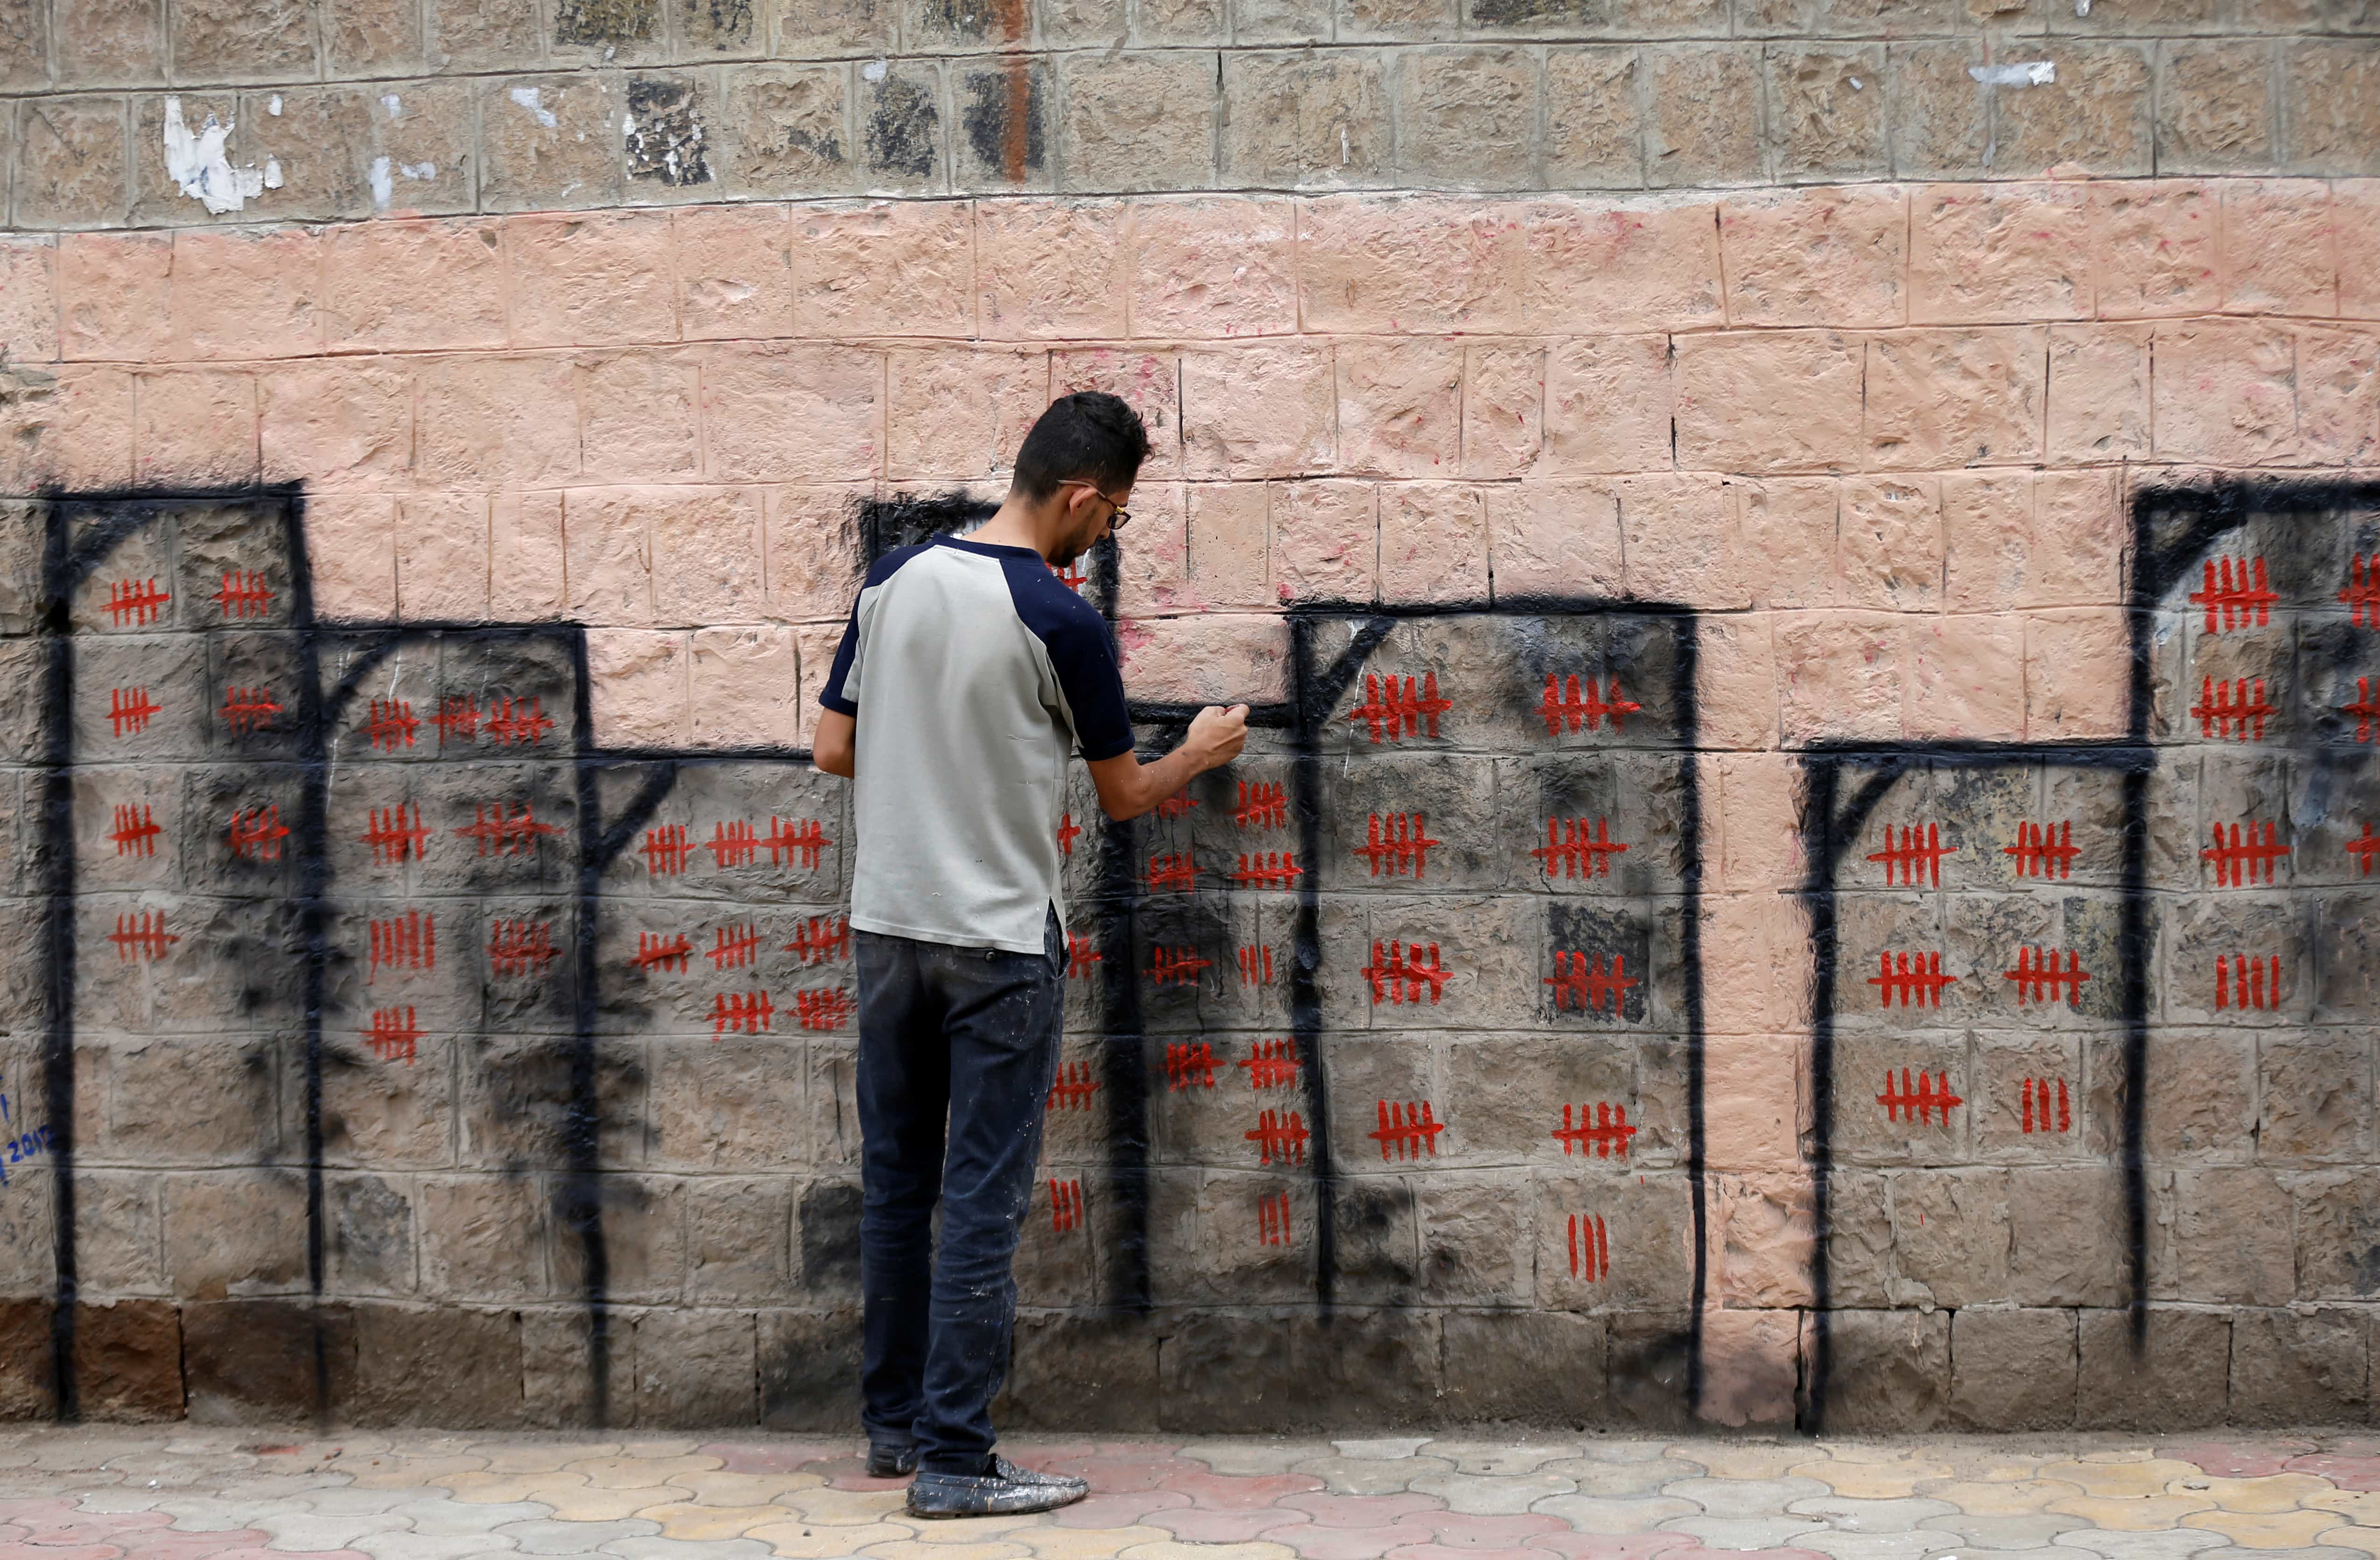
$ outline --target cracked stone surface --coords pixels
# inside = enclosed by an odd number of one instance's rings
[[[1430,1439],[1008,1442],[1002,1449],[1021,1462],[1090,1477],[1094,1497],[1061,1513],[953,1523],[909,1520],[897,1482],[865,1478],[856,1438],[617,1439],[528,1434],[295,1434],[175,1427],[152,1431],[17,1428],[0,1432],[0,1560],[2372,1560],[2380,1554],[2380,1459],[2362,1437],[2248,1437],[2153,1445],[2107,1435],[2010,1440],[1939,1436],[1880,1445],[1776,1439]]]

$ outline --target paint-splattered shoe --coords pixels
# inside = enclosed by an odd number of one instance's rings
[[[881,1443],[871,1443],[868,1449],[866,1470],[868,1477],[885,1479],[905,1477],[915,1472],[917,1467],[918,1454],[915,1443],[898,1445]]]
[[[921,1518],[941,1518],[1002,1514],[1028,1514],[1055,1509],[1083,1500],[1089,1491],[1087,1480],[1024,1469],[1003,1458],[996,1458],[990,1475],[970,1476],[920,1472],[909,1490],[907,1514]]]

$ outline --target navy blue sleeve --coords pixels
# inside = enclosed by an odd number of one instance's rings
[[[1026,624],[1044,644],[1072,714],[1076,746],[1086,761],[1098,762],[1133,751],[1134,739],[1121,675],[1105,620],[1037,561],[1002,559],[1015,607]]]
[[[845,683],[858,650],[858,604],[856,600],[819,698],[821,707],[837,713],[856,717],[858,712],[857,702],[845,695]],[[862,587],[862,594],[890,578],[902,565],[926,550],[922,545],[892,550],[880,557],[868,571]]]

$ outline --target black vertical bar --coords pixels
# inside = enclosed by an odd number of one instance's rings
[[[1291,615],[1290,701],[1294,778],[1293,800],[1307,871],[1298,881],[1294,947],[1288,972],[1292,1026],[1302,1070],[1309,1126],[1309,1168],[1316,1193],[1315,1293],[1318,1304],[1327,1314],[1334,1304],[1336,1268],[1335,1208],[1336,1177],[1331,1147],[1327,1080],[1321,1047],[1322,1023],[1315,976],[1319,965],[1319,865],[1322,850],[1320,728],[1336,693],[1318,685],[1314,666],[1313,617]]]
[[[2149,746],[2154,647],[2154,611],[2170,564],[2152,567],[2148,499],[2139,494],[2132,504],[2133,539],[2127,617],[2130,659],[2127,700],[2127,735],[2143,749],[2143,762],[2132,766],[2124,776],[2122,804],[2122,883],[2119,933],[2124,1051],[2121,1151],[2127,1222],[2130,1338],[2135,1355],[2145,1349],[2148,1317],[2147,1192],[2144,1154],[2144,1117],[2149,1041],[2147,966],[2150,959],[2147,897],[2148,784],[2155,750]]]
[[[564,1131],[566,1171],[559,1203],[565,1230],[579,1240],[584,1277],[582,1297],[589,1322],[589,1418],[595,1429],[608,1424],[611,1388],[609,1367],[608,1248],[601,1206],[600,1171],[600,1104],[596,1058],[599,985],[597,952],[601,874],[614,851],[625,847],[626,836],[657,804],[676,776],[674,765],[639,797],[618,841],[608,841],[602,829],[589,696],[590,681],[583,630],[572,630],[569,644],[575,689],[573,732],[577,822],[573,1030],[568,1058],[567,1103]]]
[[[298,732],[301,782],[297,835],[300,871],[298,908],[302,974],[304,1149],[306,1167],[306,1239],[315,1413],[326,1424],[332,1413],[328,1339],[322,1312],[325,1283],[324,1147],[322,1116],[322,1028],[330,955],[327,904],[331,880],[327,815],[329,719],[321,685],[321,660],[300,500],[293,496],[283,500],[284,555],[288,562],[291,615],[297,657]]]
[[[72,784],[74,671],[69,604],[75,581],[67,507],[53,502],[44,510],[42,630],[44,642],[42,880],[43,900],[43,991],[46,1011],[42,1059],[45,1107],[52,1131],[55,1294],[51,1342],[57,1420],[74,1423],[80,1415],[74,1352],[79,1282],[75,1182],[76,1076],[74,998],[77,949],[75,920],[76,874]]]
[[[1699,919],[1703,870],[1697,705],[1698,640],[1695,618],[1683,614],[1675,619],[1672,701],[1676,713],[1674,740],[1682,768],[1681,827],[1683,888],[1681,959],[1687,1026],[1689,1173],[1694,1248],[1686,1370],[1689,1416],[1699,1417],[1704,1387],[1703,1331],[1707,1288],[1706,1167],[1705,1101],[1706,1011]]]
[[[1154,1301],[1148,1239],[1150,1189],[1148,1103],[1145,1027],[1134,961],[1139,885],[1133,868],[1138,845],[1135,823],[1102,817],[1099,821],[1101,851],[1096,891],[1103,1003],[1102,1080],[1107,1099],[1111,1195],[1115,1211],[1115,1233],[1110,1270],[1113,1304],[1133,1312],[1147,1312]],[[1101,540],[1091,552],[1091,588],[1113,646],[1120,595],[1118,546],[1111,536]]]
[[[1804,805],[1804,838],[1809,865],[1806,890],[1814,962],[1811,1072],[1812,1126],[1810,1158],[1813,1179],[1812,1336],[1799,1429],[1813,1434],[1822,1432],[1831,1368],[1830,1183],[1834,1082],[1835,991],[1839,953],[1839,929],[1835,892],[1836,850],[1833,836],[1840,770],[1834,762],[1820,760],[1811,766],[1809,793]]]

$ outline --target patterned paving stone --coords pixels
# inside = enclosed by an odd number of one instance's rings
[[[351,1546],[377,1560],[463,1560],[467,1556],[484,1553],[504,1543],[499,1536],[488,1533],[424,1534],[404,1530],[358,1537]]]
[[[2290,1457],[2286,1466],[2289,1470],[2311,1473],[2325,1478],[2343,1491],[2380,1491],[2380,1456],[2326,1453],[2305,1455]]]
[[[2196,1465],[2169,1458],[2146,1458],[2118,1462],[2087,1457],[2043,1465],[2037,1476],[2078,1484],[2087,1495],[2104,1498],[2144,1498],[2165,1493],[2177,1480],[2205,1477]]]
[[[1287,1496],[1322,1491],[1323,1480],[1300,1472],[1232,1480],[1208,1472],[1172,1474],[1164,1481],[1162,1487],[1190,1496],[1195,1507],[1216,1510],[1241,1511],[1270,1506]]]
[[[1711,1478],[1736,1481],[1755,1481],[1784,1479],[1793,1466],[1813,1460],[1807,1445],[1745,1442],[1738,1443],[1689,1443],[1678,1451],[1702,1464]]]
[[[620,1454],[620,1442],[530,1439],[516,1443],[489,1442],[486,1458],[490,1473],[558,1472],[570,1463]]]
[[[369,1534],[403,1530],[408,1526],[403,1518],[382,1514],[337,1515],[308,1511],[281,1514],[258,1519],[253,1525],[272,1535],[265,1547],[275,1551],[310,1554],[352,1546],[353,1541]]]
[[[1794,1500],[1785,1508],[1790,1514],[1820,1518],[1829,1529],[1854,1533],[1886,1533],[1912,1531],[1927,1518],[1956,1514],[1960,1508],[1947,1502],[1932,1498],[1862,1499],[1837,1494]]]
[[[301,1512],[306,1508],[292,1500],[241,1501],[211,1494],[191,1494],[160,1502],[154,1509],[169,1517],[175,1529],[185,1531],[230,1530],[247,1530],[265,1517]]]
[[[1392,1525],[1432,1534],[1436,1542],[1457,1549],[1524,1548],[1539,1536],[1563,1531],[1565,1525],[1558,1518],[1534,1514],[1494,1516],[1478,1516],[1449,1511],[1441,1513],[1415,1513]]]
[[[2222,1509],[2241,1512],[2278,1512],[2295,1509],[2312,1497],[2332,1493],[2336,1486],[2311,1474],[2291,1472],[2241,1479],[2214,1477],[2177,1481],[2184,1492],[2204,1493]]]
[[[1666,1560],[1672,1554],[1701,1548],[1697,1541],[1688,1534],[1659,1531],[1648,1533],[1616,1535],[1571,1531],[1544,1534],[1533,1538],[1530,1544],[1572,1560]]]
[[[597,1551],[612,1540],[659,1534],[659,1524],[647,1520],[629,1518],[602,1521],[577,1521],[553,1518],[509,1523],[495,1530],[497,1536],[511,1540],[515,1547],[523,1554],[546,1555]]]
[[[1536,1504],[1535,1512],[1558,1518],[1580,1531],[1603,1534],[1645,1533],[1670,1529],[1680,1518],[1705,1515],[1700,1506],[1683,1500],[1660,1496],[1612,1499],[1580,1493],[1549,1497]]]
[[[2283,1471],[2291,1457],[2315,1452],[2318,1448],[2310,1441],[2280,1440],[2253,1444],[2219,1440],[2159,1445],[2155,1449],[2159,1457],[2192,1463],[2210,1475],[2231,1478],[2261,1477]]]
[[[1236,1543],[1268,1537],[1279,1542],[1295,1543],[1286,1530],[1310,1523],[1304,1513],[1270,1506],[1241,1511],[1219,1511],[1191,1507],[1155,1511],[1143,1519],[1144,1525],[1160,1529],[1184,1542],[1206,1543]]]
[[[785,1507],[764,1504],[747,1506],[712,1506],[682,1502],[639,1508],[635,1517],[660,1524],[661,1535],[669,1540],[698,1543],[740,1539],[752,1528],[783,1519]]]
[[[1923,1481],[1918,1492],[1922,1497],[1938,1500],[1973,1514],[2014,1515],[2047,1510],[2058,1501],[2085,1498],[2082,1487],[2062,1481],[2022,1479],[2000,1481],[1974,1480],[1941,1480]]]
[[[722,1473],[758,1475],[797,1472],[809,1463],[852,1455],[859,1443],[854,1438],[835,1441],[747,1442],[726,1441],[707,1442],[696,1448],[700,1454],[717,1458]]]
[[[1910,1458],[1870,1461],[1831,1460],[1796,1464],[1787,1471],[1792,1476],[1811,1478],[1826,1484],[1838,1494],[1854,1499],[1887,1500],[1908,1498],[1919,1493],[1921,1484],[1949,1477],[1953,1470],[1949,1464],[1923,1459]]]
[[[1349,1458],[1390,1460],[1413,1457],[1432,1439],[1426,1437],[1388,1437],[1366,1439],[1334,1440],[1331,1444],[1339,1455]]]
[[[1815,1518],[1781,1516],[1754,1517],[1725,1517],[1703,1516],[1676,1518],[1668,1525],[1670,1529],[1698,1537],[1706,1548],[1734,1552],[1794,1547],[1794,1541],[1805,1534],[1824,1530],[1824,1525]]]
[[[1032,1553],[1025,1544],[997,1541],[937,1544],[908,1538],[869,1545],[856,1553],[879,1560],[1024,1560]]]
[[[790,1520],[751,1530],[745,1537],[769,1545],[772,1553],[788,1560],[832,1560],[854,1554],[865,1545],[916,1536],[916,1525],[889,1523],[823,1525]]]
[[[1289,1545],[1305,1560],[1371,1560],[1397,1547],[1413,1543],[1417,1536],[1415,1530],[1394,1525],[1376,1527],[1342,1527],[1306,1523],[1279,1528],[1259,1533],[1258,1537]]]
[[[722,1506],[763,1506],[790,1491],[819,1487],[829,1481],[814,1470],[749,1473],[721,1470],[680,1474],[672,1481],[677,1487],[688,1491],[694,1505]]]
[[[1963,1541],[1954,1535],[1917,1530],[1871,1533],[1832,1530],[1803,1535],[1795,1544],[1831,1556],[1833,1560],[1918,1560],[1922,1556],[1957,1548]]]
[[[1106,1492],[1095,1481],[1092,1493],[1086,1499],[1055,1514],[1060,1526],[1085,1529],[1127,1526],[1143,1522],[1152,1513],[1191,1505],[1190,1497],[1179,1492],[1165,1490]]]
[[[2360,1526],[2327,1530],[2317,1536],[2317,1545],[2356,1550],[2380,1557],[2380,1529]]]
[[[1812,1480],[1796,1478],[1744,1479],[1708,1477],[1676,1481],[1662,1487],[1662,1493],[1670,1498],[1690,1501],[1708,1517],[1755,1518],[1775,1516],[1794,1501],[1831,1494],[1828,1487]]]
[[[2103,1528],[2082,1528],[2058,1536],[2052,1547],[2082,1549],[2096,1554],[2107,1560],[2185,1560],[2209,1551],[2233,1547],[2228,1536],[2200,1530],[2182,1529],[2149,1531],[2124,1530]]]
[[[2242,1548],[2264,1550],[2315,1547],[2320,1534],[2337,1526],[2333,1514],[2322,1511],[2244,1512],[2216,1510],[2194,1513],[2182,1519],[2182,1525],[2223,1533]]]
[[[1491,1549],[1461,1547],[1432,1543],[1401,1546],[1385,1552],[1384,1560],[1551,1560],[1548,1551],[1533,1547],[1510,1546]]]
[[[825,1487],[791,1492],[775,1503],[814,1525],[837,1526],[861,1526],[885,1520],[898,1513],[905,1504],[905,1491],[897,1488],[869,1493],[840,1491]]]
[[[413,1531],[428,1536],[463,1536],[490,1532],[508,1523],[551,1518],[552,1509],[540,1503],[468,1504],[434,1496],[418,1499],[393,1508],[391,1514],[406,1518]]]
[[[666,1537],[620,1539],[603,1545],[603,1553],[627,1560],[768,1560],[772,1552],[768,1544],[744,1537],[728,1541],[686,1542]]]
[[[580,1474],[589,1487],[601,1489],[647,1489],[667,1485],[673,1473],[715,1471],[721,1467],[718,1457],[692,1454],[665,1457],[638,1457],[625,1449],[621,1456],[578,1459],[565,1465],[562,1472]]]
[[[1502,1476],[1525,1475],[1538,1472],[1547,1463],[1577,1456],[1574,1445],[1540,1444],[1536,1445],[1435,1439],[1427,1442],[1424,1449],[1431,1456],[1452,1460],[1458,1473]]]
[[[1030,1465],[1046,1471],[1067,1474],[1090,1480],[1095,1492],[1156,1491],[1176,1477],[1220,1477],[1202,1462],[1162,1453],[1141,1457],[1093,1454],[1037,1459]],[[1257,1477],[1281,1477],[1284,1475],[1268,1474]]]
[[[1454,1473],[1427,1475],[1413,1481],[1412,1491],[1442,1498],[1449,1510],[1486,1515],[1520,1513],[1529,1510],[1536,1501],[1576,1492],[1576,1481],[1560,1475],[1536,1473],[1509,1476]]]
[[[1264,1542],[1216,1546],[1192,1545],[1170,1538],[1130,1546],[1119,1552],[1119,1560],[1294,1560],[1294,1552],[1279,1543]]]
[[[1038,1560],[1111,1560],[1121,1550],[1142,1543],[1163,1541],[1167,1536],[1158,1530],[1134,1525],[1099,1530],[1086,1530],[1048,1527],[1019,1533],[1014,1541],[1026,1543]]]
[[[2201,1493],[2181,1493],[2128,1499],[2074,1496],[2051,1503],[2041,1515],[2065,1515],[2076,1518],[2079,1525],[2087,1524],[2104,1530],[2151,1531],[2169,1529],[2194,1512],[2214,1509],[2212,1501]]]
[[[1218,1474],[1255,1475],[1285,1472],[1294,1464],[1313,1457],[1331,1454],[1332,1448],[1325,1445],[1269,1440],[1221,1440],[1199,1443],[1183,1449],[1180,1456],[1202,1462]]]
[[[1335,1454],[1308,1457],[1293,1465],[1293,1472],[1313,1477],[1333,1492],[1350,1494],[1377,1494],[1397,1493],[1408,1489],[1413,1480],[1435,1472],[1453,1472],[1454,1466],[1451,1459],[1418,1455],[1397,1458],[1355,1458]]]
[[[1667,1483],[1701,1475],[1706,1471],[1700,1464],[1671,1458],[1606,1460],[1589,1458],[1563,1458],[1544,1465],[1539,1470],[1572,1478],[1581,1493],[1613,1498],[1655,1494]]]
[[[2081,1518],[2057,1511],[2018,1515],[1961,1515],[1925,1518],[1919,1525],[1921,1529],[1956,1535],[1971,1546],[1998,1550],[2034,1549],[2049,1545],[2058,1534],[2085,1525]]]
[[[1436,1496],[1410,1492],[1381,1495],[1344,1495],[1329,1492],[1312,1492],[1284,1495],[1276,1504],[1281,1507],[1304,1513],[1318,1525],[1366,1529],[1384,1525],[1406,1517],[1446,1509],[1445,1503]]]

